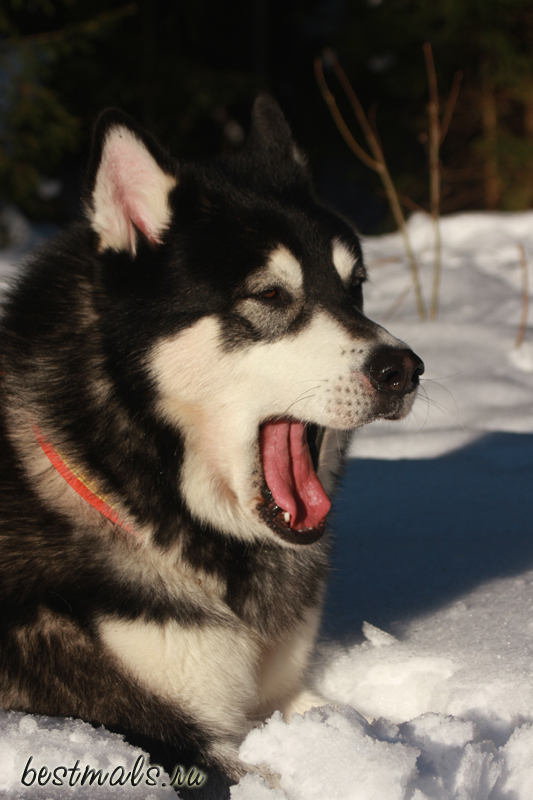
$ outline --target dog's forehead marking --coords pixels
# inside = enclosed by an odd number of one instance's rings
[[[356,260],[353,255],[345,245],[337,239],[333,243],[333,251],[332,256],[334,265],[343,282],[347,281],[350,277],[354,269],[356,262]]]
[[[262,279],[266,278],[274,284],[281,283],[296,292],[300,290],[303,284],[303,277],[302,268],[299,262],[296,258],[287,248],[280,246],[271,253],[266,266],[259,274]]]

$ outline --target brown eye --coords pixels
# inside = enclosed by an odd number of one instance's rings
[[[287,292],[281,287],[272,286],[265,289],[254,294],[253,298],[259,301],[263,301],[265,305],[273,307],[280,307],[290,304],[291,299]]]
[[[275,299],[277,298],[279,294],[278,290],[274,288],[270,288],[258,294],[260,295],[257,295],[263,299]]]

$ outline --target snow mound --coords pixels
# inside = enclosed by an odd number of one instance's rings
[[[401,641],[388,636],[385,646],[373,631],[362,644],[346,648],[339,645],[324,645],[317,686],[323,695],[335,701],[350,704],[371,720],[384,715],[396,724],[431,711],[463,718],[475,723],[484,737],[503,745],[516,727],[526,722],[533,722],[533,684],[531,680],[531,664],[533,660],[533,570],[518,577],[489,581],[467,595],[428,615],[417,617],[403,627]]]
[[[354,646],[323,645],[315,686],[325,696],[344,707],[324,707],[293,718],[288,726],[277,713],[263,728],[252,731],[241,747],[240,756],[250,762],[264,761],[281,775],[281,790],[271,790],[255,778],[248,778],[232,791],[232,800],[280,800],[318,800],[325,797],[356,800],[530,800],[533,795],[533,685],[530,678],[533,655],[533,570],[513,579],[492,580],[437,612],[411,621],[405,628],[401,640],[367,622],[363,627],[365,642]]]
[[[417,750],[398,742],[382,741],[371,732],[371,728],[357,712],[348,708],[342,710],[329,707],[310,710],[303,716],[295,715],[289,724],[284,722],[280,713],[276,712],[263,728],[251,731],[240,750],[240,758],[249,762],[264,761],[281,775],[282,796],[294,800],[313,800],[317,798],[334,797],[340,800],[372,800],[383,797],[389,800],[403,800],[406,788],[416,772]],[[248,789],[243,781],[232,793],[232,800],[255,800],[255,787]]]
[[[75,797],[108,800],[131,797],[146,800],[176,800],[176,793],[169,787],[170,779],[160,768],[150,767],[146,754],[124,742],[123,737],[110,733],[103,728],[97,729],[79,720],[40,717],[14,712],[0,712],[0,798],[27,798],[31,800],[71,800]]]
[[[288,725],[277,712],[263,728],[250,733],[239,752],[243,759],[256,761],[260,758],[281,774],[280,789],[271,789],[258,776],[248,776],[230,791],[232,800],[322,800],[327,797],[342,800],[491,800],[531,800],[533,784],[533,729],[530,724],[519,727],[505,746],[497,749],[491,741],[482,741],[475,723],[436,713],[427,713],[399,725],[380,719],[370,725],[350,708],[322,707],[294,717]]]

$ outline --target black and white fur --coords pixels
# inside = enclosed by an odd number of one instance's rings
[[[34,257],[7,301],[1,327],[0,532],[0,701],[4,708],[55,716],[73,716],[126,733],[130,741],[148,748],[167,765],[193,764],[207,773],[205,785],[194,796],[218,797],[251,768],[237,759],[238,746],[250,728],[280,708],[286,717],[325,702],[308,688],[306,670],[319,623],[328,559],[328,535],[320,524],[311,530],[293,530],[266,486],[261,459],[260,429],[267,421],[288,418],[305,422],[317,473],[327,493],[332,490],[348,431],[379,417],[397,419],[409,412],[423,365],[408,348],[362,314],[362,285],[365,275],[359,239],[350,225],[317,202],[305,163],[275,102],[264,95],[255,102],[250,137],[240,154],[206,163],[176,164],[147,133],[118,111],[105,112],[97,123],[85,197],[86,218]],[[51,465],[36,438],[35,429],[107,499],[135,533],[110,522],[76,493]]]

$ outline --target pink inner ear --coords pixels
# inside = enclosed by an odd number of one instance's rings
[[[134,242],[135,232],[130,220],[153,244],[159,241],[154,218],[150,220],[149,194],[156,193],[159,187],[158,179],[161,175],[161,171],[153,158],[140,142],[122,139],[116,148],[113,161],[114,172],[113,176],[115,201],[118,206],[122,207],[130,233],[130,237]]]
[[[168,203],[168,193],[175,184],[175,179],[164,172],[142,142],[128,128],[118,127],[109,132],[104,148],[93,196],[94,212],[92,216],[95,229],[101,234],[102,248],[111,247],[116,250],[127,249],[134,254],[136,243],[135,225],[150,242],[157,244],[161,239],[161,234],[171,218]]]
[[[153,229],[149,221],[142,213],[142,208],[134,203],[131,197],[124,196],[123,205],[126,217],[129,217],[129,221],[127,220],[130,241],[135,243],[135,228],[129,222],[131,221],[144,235],[151,243],[155,244],[159,243],[160,239],[159,235]]]
[[[150,181],[153,177],[151,173],[137,170],[135,177],[140,183],[136,186],[135,184],[130,186],[128,191],[124,185],[117,186],[117,198],[124,210],[125,217],[130,221],[154,244],[160,241],[159,231],[157,229],[155,220],[150,218],[149,213],[150,209],[147,205],[146,191],[149,187]],[[131,236],[134,241],[135,235],[135,230],[130,223],[128,226],[131,231]]]

